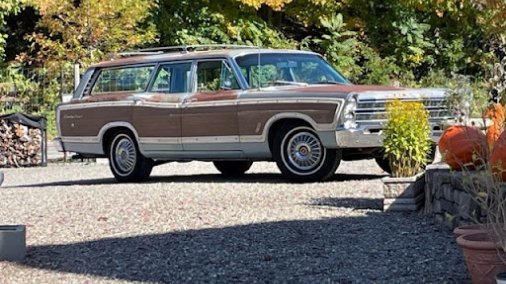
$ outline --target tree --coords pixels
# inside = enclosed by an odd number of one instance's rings
[[[6,40],[8,35],[4,33],[4,25],[6,24],[5,19],[6,16],[12,13],[16,13],[20,11],[20,0],[0,0],[0,62],[2,62],[4,57]]]
[[[58,65],[62,62],[80,62],[85,65],[102,59],[108,54],[139,46],[155,41],[156,35],[154,26],[146,21],[155,5],[153,0],[47,0],[29,0],[39,11],[41,18],[38,24],[38,31],[28,35],[34,51],[34,56],[23,55],[19,58],[23,61],[47,66]]]

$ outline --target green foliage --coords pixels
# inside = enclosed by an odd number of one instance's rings
[[[150,15],[151,9],[155,7],[154,0],[83,0],[78,2],[69,0],[56,1],[52,0],[30,0],[33,6],[37,8],[41,16],[38,25],[39,31],[26,36],[32,43],[32,50],[35,56],[25,55],[20,58],[24,62],[33,62],[49,67],[58,67],[64,62],[78,62],[85,65],[103,59],[105,55],[145,44],[154,41],[156,36],[155,28],[152,24],[144,22]]]
[[[327,18],[323,16],[320,20],[320,25],[327,31],[319,38],[313,39],[313,42],[318,45],[326,59],[346,76],[351,78],[356,77],[361,73],[361,68],[356,63],[360,52],[359,45],[360,44],[356,37],[358,33],[346,29],[346,25],[341,14],[337,14]]]
[[[340,13],[329,17],[320,17],[320,24],[324,31],[320,37],[307,37],[301,42],[301,46],[305,49],[313,49],[323,54],[331,64],[353,82],[369,84],[390,84],[392,80],[399,72],[399,67],[395,65],[393,57],[389,57],[381,58],[379,54],[365,43],[359,40],[359,36],[357,32],[349,30]]]
[[[48,134],[49,139],[56,136],[55,115],[54,109],[60,101],[59,92],[60,84],[56,79],[48,80],[47,70],[43,69],[23,69],[18,66],[12,66],[1,71],[0,76],[0,100],[4,102],[0,106],[0,114],[20,112],[44,116],[47,120]],[[41,78],[46,78],[42,81]]]
[[[403,65],[407,67],[415,68],[420,66],[425,63],[430,65],[434,63],[434,57],[426,51],[433,49],[433,45],[427,37],[427,33],[431,27],[427,24],[418,22],[413,16],[408,18],[397,22],[393,22],[392,25],[396,30],[394,34],[396,39],[395,46],[395,52],[398,58],[400,58]]]
[[[428,118],[428,114],[421,102],[404,102],[397,100],[387,104],[387,116],[388,120],[384,130],[384,139],[385,155],[388,159],[392,170],[392,175],[396,177],[407,177],[415,175],[421,171],[427,162],[427,155],[431,148],[430,131]]]
[[[371,48],[367,47],[363,47],[362,54],[362,62],[357,62],[357,64],[363,63],[362,74],[355,81],[365,84],[371,84],[388,85],[392,84],[392,81],[400,75],[401,68],[395,64],[395,60],[392,56],[381,58],[380,55]]]
[[[20,0],[0,0],[0,62],[2,62],[4,57],[5,49],[4,49],[6,42],[7,38],[7,34],[4,33],[3,30],[6,23],[5,21],[5,17],[10,14],[15,14],[19,12],[20,10]]]
[[[283,48],[294,48],[296,45],[295,41],[285,38],[282,33],[272,27],[255,13],[254,5],[245,5],[239,1],[214,1],[198,0],[194,1],[182,0],[160,0],[160,7],[157,11],[154,20],[160,34],[160,41],[162,45],[200,44],[221,43],[230,43]]]

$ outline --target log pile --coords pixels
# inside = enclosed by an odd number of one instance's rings
[[[37,128],[33,128],[14,122],[6,120],[0,120],[0,167],[11,167],[34,166],[40,165],[42,161],[42,156],[43,134],[41,130]]]

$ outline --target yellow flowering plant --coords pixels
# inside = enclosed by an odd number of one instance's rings
[[[388,120],[385,126],[384,133],[384,140],[385,156],[389,162],[393,177],[406,177],[413,176],[421,172],[428,161],[427,156],[431,148],[429,119],[429,115],[422,103],[418,102],[403,102],[399,100],[395,100],[386,106]]]

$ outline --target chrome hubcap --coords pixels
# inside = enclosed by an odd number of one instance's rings
[[[310,170],[314,168],[319,165],[322,158],[323,150],[319,140],[318,140],[316,136],[308,132],[300,132],[289,139],[288,144],[287,153],[288,159],[292,165],[294,165],[297,169],[305,171]]]
[[[114,150],[114,158],[115,164],[119,171],[124,172],[122,173],[127,173],[131,172],[134,168],[136,163],[136,151],[135,146],[130,138],[123,137],[118,141]]]

